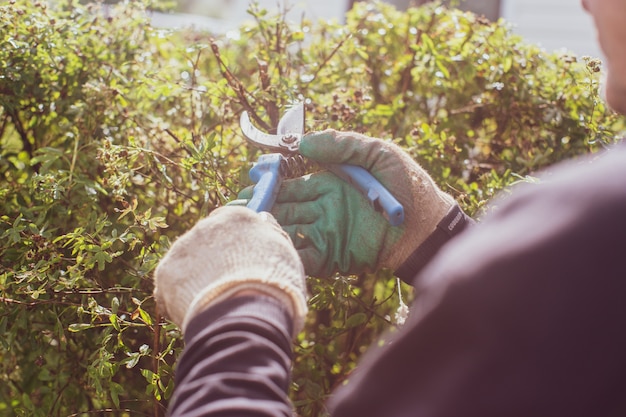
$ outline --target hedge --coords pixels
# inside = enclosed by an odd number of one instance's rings
[[[440,185],[477,219],[494,207],[485,203],[518,181],[535,181],[534,174],[560,160],[594,152],[614,142],[624,122],[608,109],[598,94],[601,64],[598,59],[546,52],[514,35],[505,21],[491,23],[471,14],[433,4],[401,12],[381,3],[358,3],[343,22],[288,21],[251,5],[252,23],[225,34],[185,30],[165,30],[151,26],[147,2],[123,2],[107,15],[96,5],[11,0],[0,7],[0,192],[0,414],[21,416],[118,415],[162,415],[173,392],[174,365],[183,345],[179,329],[159,315],[152,297],[154,268],[173,240],[202,217],[231,200],[248,184],[247,171],[262,152],[246,144],[237,125],[241,111],[248,110],[259,125],[271,129],[287,105],[306,100],[307,130],[336,129],[357,131],[398,143],[426,168]],[[299,416],[324,416],[324,403],[331,390],[346,380],[361,354],[383,330],[397,326],[394,314],[400,304],[419,296],[385,270],[376,275],[308,278],[311,310],[306,327],[294,343],[295,355],[291,397]]]

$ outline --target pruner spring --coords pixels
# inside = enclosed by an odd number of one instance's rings
[[[256,184],[253,190],[253,196],[247,206],[257,212],[266,211],[270,211],[275,201],[283,179],[298,177],[305,174],[308,166],[303,157],[299,155],[285,156],[279,153],[263,154],[255,164],[249,173],[250,179]]]
[[[299,177],[305,175],[308,171],[311,165],[301,154],[295,154],[297,155],[283,156],[281,163],[281,175],[286,179]]]

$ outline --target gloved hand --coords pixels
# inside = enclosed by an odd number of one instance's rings
[[[351,164],[363,167],[379,180],[405,208],[405,222],[399,226],[391,226],[383,216],[372,208],[368,200],[351,185],[327,171],[283,182],[272,212],[285,231],[289,234],[302,260],[307,274],[319,277],[327,277],[337,272],[345,274],[358,274],[364,272],[372,272],[384,267],[396,270],[429,236],[455,203],[453,197],[441,191],[426,172],[405,152],[395,144],[355,133],[329,130],[306,135],[300,145],[300,151],[303,156],[323,164]],[[252,186],[241,192],[235,204],[244,204],[252,195]]]
[[[294,335],[301,331],[307,311],[306,288],[303,266],[289,238],[269,213],[256,213],[249,209],[240,207],[224,207],[216,210],[175,241],[170,249],[160,262],[155,273],[155,298],[167,316],[184,330],[192,317],[204,309],[241,291],[250,290],[263,293],[283,301],[294,319]]]

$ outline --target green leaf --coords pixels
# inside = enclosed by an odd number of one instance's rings
[[[305,37],[304,32],[300,31],[296,31],[292,33],[291,34],[291,40],[296,42],[303,41]]]
[[[95,253],[95,259],[98,265],[98,269],[99,271],[103,271],[106,267],[106,263],[108,263],[112,262],[112,258],[110,254],[106,252],[100,251],[99,251]]]
[[[147,325],[151,326],[153,323],[151,316],[144,310],[140,308],[139,309],[139,313],[142,319]]]
[[[355,51],[359,57],[366,61],[369,60],[369,55],[364,49],[360,48],[356,48]]]
[[[118,297],[113,297],[111,301],[111,310],[113,315],[116,315],[119,309],[120,303],[120,302]]]
[[[350,316],[346,321],[346,328],[351,328],[359,326],[367,322],[368,318],[366,314],[362,312],[360,312]]]
[[[141,369],[141,373],[147,381],[151,384],[155,384],[158,377],[154,372],[148,369]]]
[[[429,53],[433,54],[437,54],[437,50],[431,37],[425,32],[421,34],[421,41],[424,46],[424,48],[428,50]]]
[[[507,54],[504,58],[502,64],[503,68],[503,72],[505,73],[509,72],[512,66],[513,62],[513,58],[512,56]]]
[[[119,394],[124,392],[125,391],[123,387],[119,384],[115,382],[111,382],[109,389],[112,401],[116,408],[120,408]]]
[[[121,328],[120,327],[119,321],[117,315],[113,314],[112,314],[110,315],[109,316],[109,320],[113,326],[115,330],[120,331]]]
[[[136,366],[139,361],[140,357],[142,356],[137,353],[131,353],[129,358],[126,359],[124,363],[125,363],[125,368],[130,369]]]
[[[73,323],[69,325],[68,330],[71,332],[81,332],[81,331],[95,327],[91,324],[85,323]]]
[[[450,78],[450,74],[449,71],[444,64],[444,63],[439,60],[437,60],[436,63],[437,68],[438,68],[446,79]]]

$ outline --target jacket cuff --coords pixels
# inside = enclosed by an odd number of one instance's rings
[[[442,246],[455,236],[465,229],[467,225],[473,223],[473,220],[463,212],[459,206],[455,204],[438,224],[433,232],[405,261],[395,272],[395,275],[404,281],[410,284],[413,279],[422,269],[436,254]]]
[[[291,339],[294,327],[294,323],[290,313],[286,306],[276,299],[270,296],[256,295],[244,296],[238,296],[227,299],[209,307],[199,313],[190,320],[184,332],[184,337],[186,344],[190,341],[198,334],[202,332],[211,324],[223,319],[242,318],[252,318],[260,320],[270,324],[280,332],[286,335],[287,339]]]

